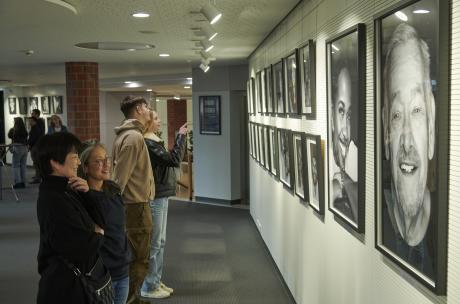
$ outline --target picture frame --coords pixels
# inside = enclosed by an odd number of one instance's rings
[[[365,62],[366,58],[365,37],[365,26],[362,22],[326,40],[327,76],[328,157],[329,209],[337,218],[359,233],[364,233],[365,227],[365,140],[366,136],[365,129],[366,114],[365,87]]]
[[[19,97],[18,100],[19,110],[19,114],[23,115],[27,115],[28,113],[28,102],[27,97]]]
[[[262,167],[265,167],[265,159],[264,134],[264,126],[260,124],[258,125],[259,143],[259,151],[260,157],[259,162]]]
[[[63,114],[63,96],[52,96],[53,109],[53,113],[56,114]]]
[[[251,79],[248,79],[247,84],[247,111],[249,116],[251,116],[253,114],[252,103],[251,83]]]
[[[279,115],[284,115],[285,113],[284,90],[284,77],[283,60],[280,60],[280,61],[273,65],[273,90],[274,106],[277,106],[274,108],[274,112]]]
[[[249,121],[248,124],[248,146],[249,154],[252,158],[253,153],[252,138],[252,122]]]
[[[324,213],[325,198],[324,181],[324,166],[323,155],[321,147],[321,135],[306,134],[306,141],[305,145],[306,149],[308,185],[309,192],[308,194],[307,201],[314,211],[321,215],[325,214]]]
[[[267,109],[265,93],[266,88],[265,83],[265,70],[263,69],[259,72],[260,74],[259,82],[260,106],[261,110],[261,114],[267,114]]]
[[[255,123],[254,126],[254,137],[255,143],[254,141],[255,147],[255,159],[257,163],[260,163],[260,147],[259,140],[260,142],[259,135],[259,124]]]
[[[39,109],[38,97],[29,97],[28,100],[28,107],[29,113],[32,113],[33,110],[38,109]]]
[[[278,177],[279,177],[278,168],[278,158],[279,160],[278,151],[277,128],[269,125],[268,130],[268,134],[270,153],[270,172],[273,176]]]
[[[300,198],[305,201],[309,197],[308,178],[307,172],[306,151],[305,147],[306,142],[305,133],[301,132],[292,132],[293,152],[293,156],[294,164],[293,168],[295,184],[294,191],[296,195]]]
[[[16,103],[17,98],[13,97],[9,97],[8,100],[9,114],[13,115],[16,114],[17,114],[17,101]]]
[[[449,65],[450,43],[450,1],[434,0],[419,0],[415,1],[401,1],[374,16],[375,44],[374,82],[375,86],[375,197],[375,247],[384,256],[436,295],[446,295],[447,283],[447,251],[449,188],[449,142],[450,118],[449,81],[450,69]],[[406,16],[407,20],[403,23],[396,15]],[[402,228],[407,227],[410,221],[411,230]],[[420,14],[420,10],[430,13]]]
[[[200,134],[205,135],[221,135],[221,101],[220,96],[199,96],[199,116],[200,130]]]
[[[291,131],[286,129],[277,129],[278,145],[278,160],[279,176],[280,180],[288,189],[293,190],[294,184],[295,183],[294,176],[292,172],[293,166],[293,157],[292,140]]]
[[[49,96],[42,96],[40,99],[41,106],[41,110],[42,114],[51,114],[51,101]]]
[[[316,119],[316,61],[315,44],[313,40],[308,40],[304,45],[300,47],[298,52],[299,56],[300,76],[299,82],[300,82],[299,88],[300,100],[299,112],[303,115],[305,115],[307,120],[312,120]]]
[[[251,127],[252,133],[252,139],[253,153],[253,157],[257,162],[257,145],[256,128],[256,124],[254,123],[252,123],[252,129]]]
[[[266,113],[270,115],[274,114],[273,95],[273,82],[272,65],[269,65],[269,66],[265,68],[265,88],[266,108],[267,109]]]
[[[295,115],[299,113],[299,83],[300,85],[299,76],[299,72],[298,51],[296,48],[293,52],[284,58],[284,63],[283,67],[284,73],[284,83],[285,101],[284,105],[285,113],[291,115]]]
[[[251,77],[250,80],[251,97],[252,115],[256,115],[257,110],[256,108],[256,104],[255,87],[255,78],[253,77]]]
[[[264,125],[263,127],[264,141],[264,145],[263,143],[264,149],[265,168],[265,169],[270,172],[271,168],[270,148],[269,143],[270,143],[269,138],[269,127]]]

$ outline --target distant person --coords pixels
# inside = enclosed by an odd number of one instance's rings
[[[149,153],[151,166],[153,171],[155,183],[155,199],[150,202],[151,211],[153,224],[152,239],[150,251],[149,271],[143,282],[141,290],[141,296],[151,298],[164,298],[168,297],[173,293],[173,289],[167,286],[161,281],[163,266],[163,258],[166,239],[167,216],[168,210],[168,197],[176,195],[176,175],[175,168],[179,167],[184,155],[186,145],[187,123],[181,126],[177,135],[173,149],[169,152],[165,147],[165,143],[157,134],[160,130],[161,122],[156,111],[151,111],[150,116],[151,120],[144,135],[145,140]]]
[[[113,180],[120,186],[123,200],[125,204],[126,224],[127,235],[133,249],[133,260],[130,265],[129,276],[129,288],[128,303],[143,303],[138,296],[141,285],[148,271],[148,261],[152,230],[152,220],[149,202],[155,197],[155,186],[148,152],[143,135],[146,125],[150,119],[150,112],[147,101],[141,97],[127,96],[121,103],[120,108],[126,118],[119,127],[115,128],[116,136],[114,140],[112,153],[113,161]]]
[[[37,115],[33,112],[31,117],[28,118],[30,126],[31,126],[27,143],[30,151],[31,151],[31,156],[34,166],[35,171],[35,175],[30,183],[33,184],[40,183],[41,181],[40,174],[40,170],[38,164],[37,152],[36,144],[40,138],[44,135],[44,123],[42,129],[42,119],[37,117]]]
[[[15,184],[12,187],[16,189],[21,188],[25,188],[26,174],[26,166],[28,150],[27,145],[27,139],[28,135],[23,119],[20,117],[14,117],[14,126],[10,129],[8,133],[8,137],[12,140],[12,144],[11,149],[13,155],[12,160],[12,166]]]
[[[61,118],[57,115],[52,115],[50,118],[50,125],[49,125],[47,134],[52,134],[58,132],[68,132],[67,126],[63,125]]]

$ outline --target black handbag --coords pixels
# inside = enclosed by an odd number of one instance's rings
[[[101,258],[99,257],[94,265],[89,272],[83,273],[73,264],[63,257],[59,257],[69,269],[70,268],[73,272],[80,280],[82,284],[85,295],[87,299],[90,304],[113,304],[114,298],[112,283],[110,274],[107,268],[103,263]]]

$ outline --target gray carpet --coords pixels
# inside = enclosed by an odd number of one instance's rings
[[[274,304],[293,303],[275,268],[273,263],[249,215],[248,210],[212,206],[186,202],[172,201],[169,208],[168,229],[165,258],[164,281],[175,289],[174,295],[167,299],[151,301],[154,303],[198,303],[202,304],[211,303],[216,304],[245,303],[249,304],[260,303]],[[39,277],[37,273],[36,256],[38,245],[38,228],[35,205],[38,188],[35,184],[17,191],[20,201],[16,203],[11,190],[3,190],[3,198],[0,202],[0,304],[31,304],[35,302]],[[10,167],[2,168],[4,175],[4,187],[11,182]]]

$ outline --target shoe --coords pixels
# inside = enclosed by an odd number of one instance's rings
[[[31,184],[37,184],[41,183],[41,180],[39,179],[34,179],[30,182],[28,183]]]
[[[25,185],[25,183],[21,182],[23,183],[15,183],[17,184],[13,185],[13,189],[18,189],[27,187]]]
[[[142,297],[158,299],[166,298],[170,296],[170,293],[160,287],[159,287],[153,291],[141,291],[140,293]]]
[[[160,288],[166,291],[171,294],[174,292],[174,289],[167,286],[162,282],[160,282]]]

